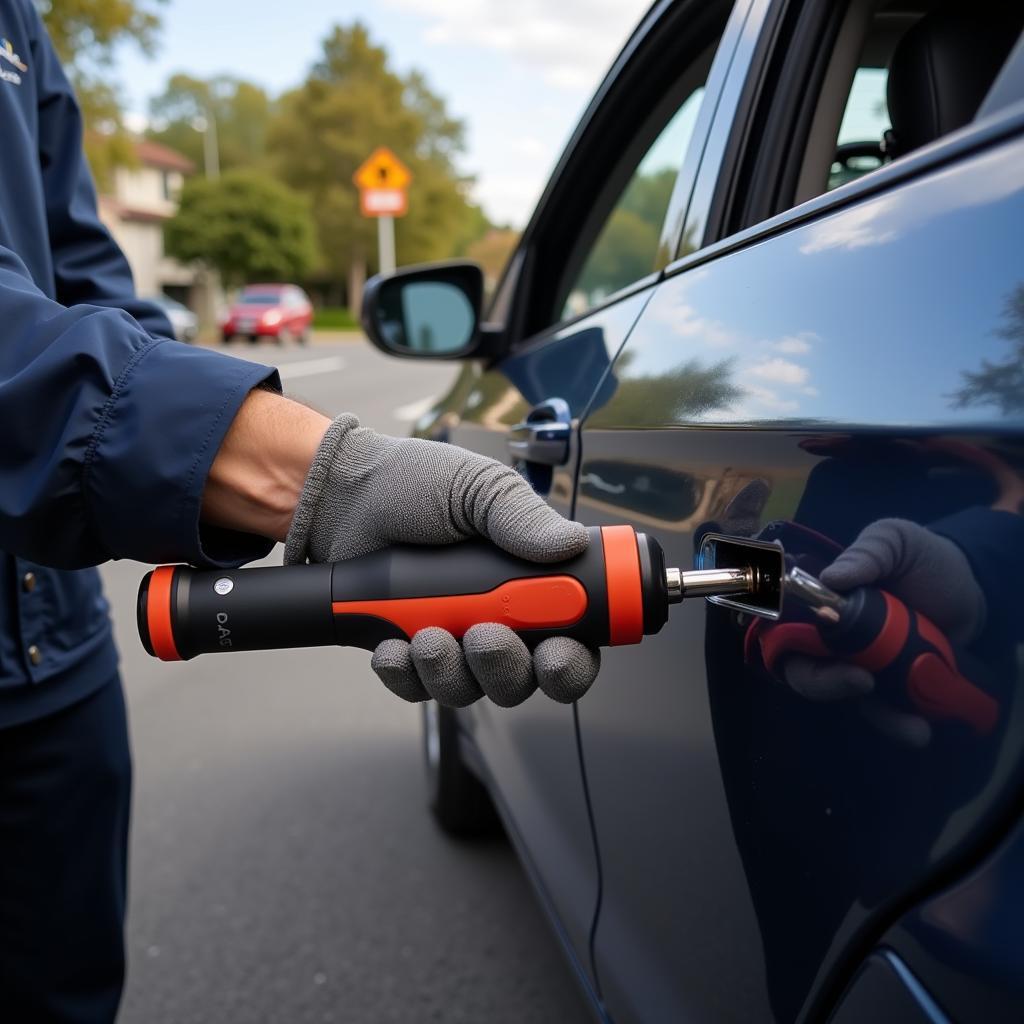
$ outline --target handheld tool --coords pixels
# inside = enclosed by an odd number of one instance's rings
[[[775,671],[785,654],[800,653],[815,657],[840,658],[874,673],[880,692],[889,692],[929,720],[953,720],[965,723],[979,736],[990,733],[998,721],[998,706],[994,698],[979,688],[962,673],[948,638],[928,619],[885,590],[865,586],[840,596],[797,565],[788,565],[783,582],[784,597],[796,599],[811,612],[814,622],[783,622],[763,630],[759,636],[762,656],[768,671]]]
[[[565,562],[545,565],[521,560],[485,542],[466,542],[447,547],[396,546],[339,563],[228,570],[197,570],[184,566],[164,566],[147,573],[139,589],[138,628],[147,652],[165,661],[185,660],[202,653],[337,645],[372,649],[388,638],[410,639],[419,629],[438,625],[460,638],[476,623],[500,621],[516,631],[531,649],[549,636],[568,635],[591,647],[633,644],[661,629],[667,619],[668,606],[689,597],[748,592],[758,586],[757,568],[745,567],[684,571],[667,567],[658,541],[628,526],[590,528],[591,542],[584,554]]]

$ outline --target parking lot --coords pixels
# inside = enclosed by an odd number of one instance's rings
[[[136,636],[134,599],[143,566],[123,561],[103,567],[123,657],[136,767],[129,931],[129,978],[121,1019],[126,1024],[214,1021],[553,1021],[566,1024],[587,1019],[575,985],[511,848],[498,838],[478,845],[457,844],[438,833],[426,812],[420,766],[418,709],[395,700],[374,678],[362,651],[328,650],[200,658],[186,665],[165,665],[146,656]],[[352,409],[374,428],[404,434],[429,396],[443,393],[454,368],[386,360],[363,341],[317,342],[307,349],[235,346],[235,353],[281,364],[287,390],[332,414]]]

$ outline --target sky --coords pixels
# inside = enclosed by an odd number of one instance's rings
[[[434,91],[445,97],[451,113],[465,121],[467,148],[459,169],[476,177],[475,196],[493,221],[523,227],[582,111],[651,0],[437,0],[292,0],[170,0],[162,7],[163,29],[157,54],[148,58],[131,45],[121,46],[114,71],[135,124],[147,113],[149,98],[161,92],[169,75],[180,70],[204,78],[224,72],[256,82],[274,95],[301,82],[318,54],[320,43],[333,24],[363,20],[375,41],[386,46],[395,69],[403,73],[415,68],[425,73]]]

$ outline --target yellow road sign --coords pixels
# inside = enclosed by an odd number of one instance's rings
[[[405,189],[412,180],[412,174],[390,149],[379,146],[364,163],[358,168],[353,177],[354,182],[362,189]]]

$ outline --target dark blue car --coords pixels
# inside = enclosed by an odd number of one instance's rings
[[[796,687],[774,657],[792,608],[776,624],[739,605],[687,602],[643,645],[606,650],[595,687],[573,707],[536,696],[513,711],[482,701],[462,711],[426,708],[425,743],[434,812],[454,832],[483,827],[493,802],[533,881],[599,1020],[633,1022],[991,1022],[1024,1020],[1024,617],[1024,53],[1020,2],[900,0],[679,0],[657,3],[633,34],[579,125],[483,318],[478,271],[465,265],[414,268],[371,288],[365,317],[377,343],[401,356],[465,360],[453,390],[419,425],[419,432],[517,464],[558,510],[589,525],[628,523],[660,540],[672,565],[690,566],[705,534],[776,544],[817,572],[873,523],[896,519],[955,542],[970,569],[942,577],[924,602],[942,612],[968,591],[984,595],[984,625],[966,637],[939,637],[949,654],[877,671],[872,693],[822,695]]]

